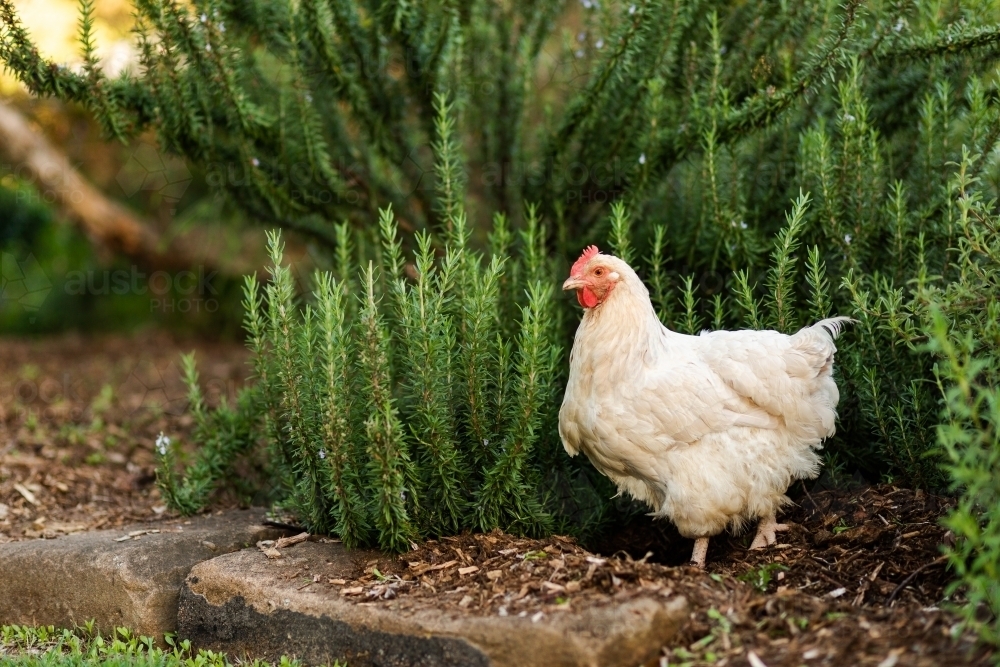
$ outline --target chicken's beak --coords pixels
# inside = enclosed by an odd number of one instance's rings
[[[562,288],[564,291],[569,290],[573,290],[580,289],[586,286],[586,283],[581,279],[572,276],[563,283]]]

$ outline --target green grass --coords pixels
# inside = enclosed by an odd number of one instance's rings
[[[144,667],[231,667],[235,665],[248,665],[252,667],[263,667],[273,664],[263,661],[230,660],[225,654],[205,650],[193,651],[189,641],[178,641],[171,635],[165,635],[166,650],[156,646],[153,638],[135,635],[127,628],[119,627],[111,637],[105,637],[95,630],[93,622],[88,622],[84,627],[56,630],[53,626],[34,627],[13,625],[0,627],[0,667],[40,667],[55,666],[117,667],[126,665]],[[301,663],[297,660],[283,656],[277,664],[281,667],[298,667]],[[331,667],[346,667],[346,663],[338,662]]]

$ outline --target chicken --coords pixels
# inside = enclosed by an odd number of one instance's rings
[[[569,379],[559,417],[559,431],[565,449],[571,457],[583,451],[598,470],[614,481],[620,491],[650,506],[653,516],[672,519],[683,536],[695,539],[691,562],[704,568],[709,537],[760,520],[752,549],[774,544],[776,532],[788,527],[776,522],[776,511],[790,501],[784,494],[794,480],[818,476],[822,441],[834,434],[839,391],[832,376],[836,337],[849,317],[825,319],[790,336],[774,331],[715,331],[693,336],[676,333],[660,324],[643,283],[628,264],[591,246],[578,258],[562,288],[574,291],[585,310],[571,351]]]

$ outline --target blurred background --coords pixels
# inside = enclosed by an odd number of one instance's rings
[[[75,104],[31,96],[8,70],[0,74],[0,103],[7,130],[20,137],[26,151],[48,162],[48,172],[38,173],[21,154],[13,154],[10,136],[3,137],[0,153],[0,252],[2,256],[2,297],[0,301],[0,333],[47,334],[62,332],[131,332],[154,329],[212,339],[240,340],[240,275],[263,264],[263,230],[251,227],[207,187],[204,175],[161,149],[152,131],[124,141],[109,141],[89,112]],[[70,0],[28,0],[15,3],[20,16],[45,55],[71,69],[80,69],[79,4]],[[102,69],[111,77],[137,64],[131,3],[123,0],[109,0],[95,4],[94,33]],[[120,252],[109,246],[99,229],[100,217],[108,205],[121,207],[129,223],[151,230],[156,245],[190,271]],[[73,187],[80,178],[91,188]]]

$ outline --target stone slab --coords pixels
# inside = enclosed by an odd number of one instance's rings
[[[686,619],[687,603],[683,598],[640,598],[588,609],[547,614],[535,623],[530,618],[489,616],[432,608],[406,609],[390,604],[359,604],[340,597],[334,590],[288,574],[320,570],[352,572],[354,555],[337,544],[308,542],[283,551],[286,557],[270,560],[258,550],[244,550],[200,563],[193,568],[182,589],[178,613],[178,635],[198,647],[227,652],[232,657],[249,657],[273,660],[286,653],[314,666],[346,659],[350,667],[535,667],[631,667],[653,659]]]
[[[26,624],[71,627],[93,619],[102,631],[111,631],[118,626],[126,626],[136,632],[160,639],[164,633],[175,631],[179,590],[191,567],[201,561],[285,534],[280,530],[261,525],[266,513],[261,509],[230,511],[169,524],[142,524],[121,529],[89,532],[52,539],[41,539],[0,544],[0,624]],[[131,532],[158,529],[162,532],[119,541]]]

